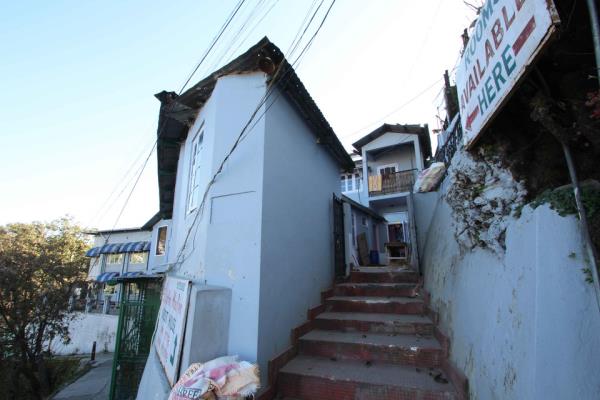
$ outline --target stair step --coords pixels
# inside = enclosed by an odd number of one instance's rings
[[[388,296],[399,296],[414,297],[416,286],[414,283],[344,283],[338,284],[334,287],[334,295],[351,296],[379,296],[383,297]]]
[[[328,359],[300,355],[292,360],[281,369],[278,382],[279,393],[284,396],[294,397],[310,400],[386,400],[409,399],[457,399],[456,393],[452,385],[439,369],[420,368],[379,363],[370,363],[351,361],[333,361]]]
[[[384,333],[411,334],[432,335],[433,331],[433,323],[430,318],[426,316],[405,314],[366,313],[350,312],[325,312],[320,314],[315,318],[314,323],[317,329],[331,330],[352,331]]]
[[[410,270],[394,269],[386,269],[373,267],[373,270],[367,270],[365,267],[358,270],[353,270],[350,275],[350,282],[357,283],[418,283],[420,276],[415,272]]]
[[[318,330],[314,330],[301,337],[299,347],[302,354],[340,360],[375,361],[423,367],[438,367],[444,355],[443,349],[437,340],[429,336],[406,335]]]
[[[380,313],[415,314],[425,314],[425,308],[424,302],[420,299],[416,299],[407,297],[385,297],[363,296],[334,296],[326,299],[326,306],[328,311],[347,312]]]

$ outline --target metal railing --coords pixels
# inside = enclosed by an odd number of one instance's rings
[[[417,171],[415,168],[410,170],[401,171],[379,175],[371,175],[369,183],[369,195],[373,196],[406,192],[411,192],[413,188]],[[381,187],[378,189],[379,184],[371,181],[372,177],[379,177],[381,181]]]
[[[445,142],[442,147],[437,150],[433,159],[438,162],[443,162],[447,168],[450,164],[450,162],[456,151],[462,144],[463,134],[461,124],[459,120],[455,121],[454,120],[449,129],[452,129],[447,133],[449,134]],[[456,118],[460,118],[457,114]]]

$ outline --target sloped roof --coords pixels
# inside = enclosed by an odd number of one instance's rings
[[[356,149],[360,151],[362,147],[388,132],[418,135],[420,146],[425,159],[432,155],[431,144],[429,133],[428,125],[426,124],[422,126],[418,124],[390,124],[384,123],[384,124],[352,144]]]
[[[371,216],[373,218],[382,222],[387,222],[387,221],[384,217],[379,214],[374,210],[359,203],[347,196],[342,194],[341,197],[342,201],[347,203],[356,208],[360,210],[364,213]]]
[[[243,54],[223,67],[212,73],[179,96],[175,93],[164,91],[155,95],[161,102],[159,117],[157,151],[160,212],[162,218],[171,218],[175,191],[175,182],[180,145],[186,138],[189,128],[194,121],[198,113],[210,97],[218,79],[223,76],[258,71],[262,71],[269,75],[270,82],[277,87],[315,134],[319,144],[320,142],[344,170],[352,170],[354,163],[343,147],[337,136],[281,51],[265,37]]]

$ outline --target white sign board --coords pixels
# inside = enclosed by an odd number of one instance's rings
[[[177,381],[180,361],[190,293],[190,281],[188,280],[167,277],[164,283],[162,292],[161,303],[158,316],[154,344],[161,363],[164,369],[171,386]]]
[[[553,32],[558,19],[552,0],[487,0],[481,10],[457,70],[456,79],[464,141],[467,146],[471,145],[502,105],[526,69]]]

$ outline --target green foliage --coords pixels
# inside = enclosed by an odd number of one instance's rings
[[[0,361],[4,359],[16,366],[11,371],[11,380],[14,384],[11,388],[13,398],[20,398],[19,383],[24,379],[28,382],[30,391],[40,399],[49,394],[51,383],[44,359],[46,344],[52,340],[69,341],[68,326],[73,316],[68,311],[69,300],[75,288],[83,286],[87,268],[84,254],[89,245],[81,228],[73,224],[69,219],[65,218],[48,223],[10,224],[0,227]]]
[[[592,271],[590,268],[582,268],[582,272],[584,273],[585,277],[585,281],[590,284],[594,283],[593,282],[593,278]]]
[[[536,198],[530,205],[534,209],[543,204],[549,204],[552,209],[562,216],[577,214],[577,209],[574,194],[572,188],[561,188],[563,189],[547,190],[545,191]],[[595,187],[582,187],[581,197],[589,219],[593,219],[600,214],[600,190]]]

